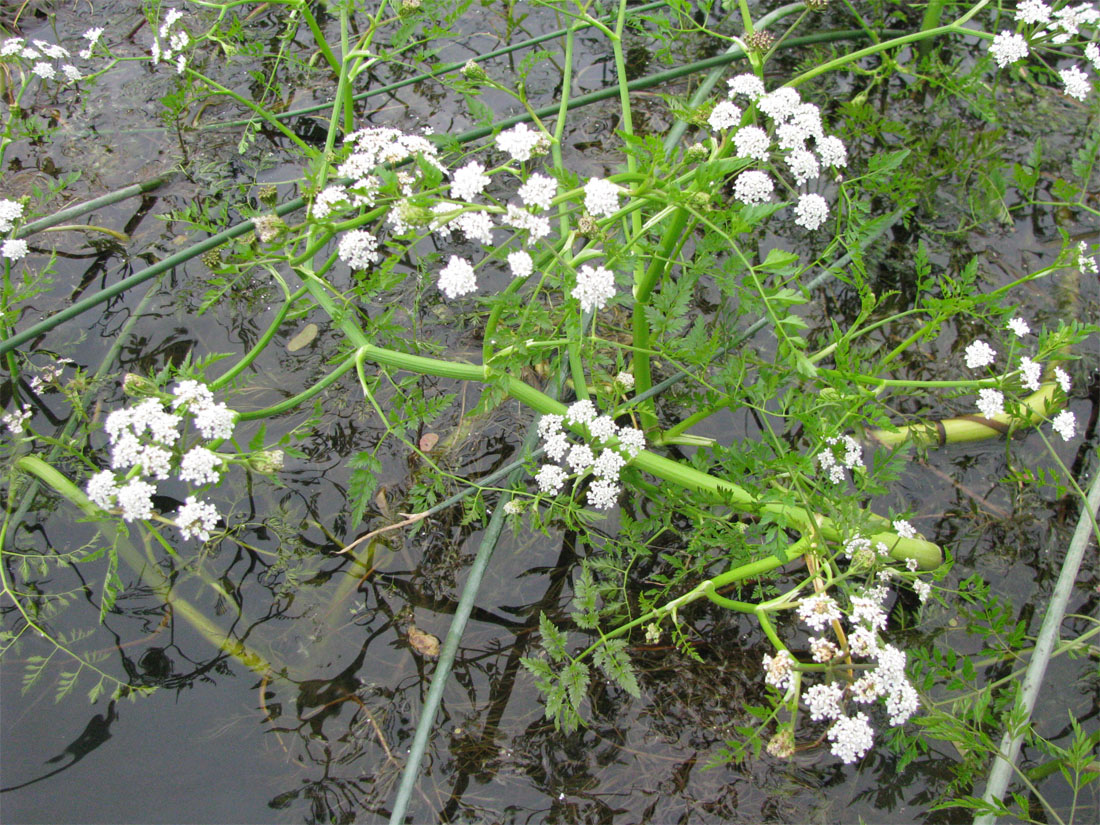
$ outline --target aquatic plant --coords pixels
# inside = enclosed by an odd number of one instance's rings
[[[186,172],[201,182],[194,133],[207,106],[237,106],[249,120],[208,124],[211,131],[237,130],[240,156],[267,139],[297,162],[298,180],[213,189],[168,217],[194,231],[186,248],[34,324],[27,302],[52,288],[42,232],[69,229],[47,193],[0,190],[3,280],[7,494],[0,580],[8,614],[0,655],[35,635],[53,652],[27,658],[26,690],[37,690],[53,656],[70,661],[55,681],[60,699],[87,673],[91,699],[144,692],[49,626],[73,597],[44,587],[52,567],[101,564],[95,595],[101,619],[117,607],[123,563],[209,641],[267,680],[296,678],[272,651],[180,598],[164,569],[193,576],[228,605],[237,601],[203,566],[206,551],[224,541],[250,550],[231,501],[258,475],[277,486],[285,457],[305,465],[323,401],[348,378],[380,429],[371,447],[338,457],[348,470],[346,510],[330,533],[366,532],[342,550],[373,554],[377,533],[419,529],[447,507],[488,528],[437,666],[392,816],[400,822],[473,597],[505,519],[518,530],[568,532],[589,551],[576,565],[568,608],[537,617],[542,650],[521,659],[555,729],[582,727],[599,680],[635,698],[646,689],[633,656],[640,639],[698,660],[701,635],[684,617],[745,618],[765,646],[756,657],[763,704],[749,702],[715,761],[774,758],[825,744],[840,763],[858,763],[883,739],[905,765],[937,738],[961,749],[960,770],[940,803],[1002,814],[1004,785],[970,790],[983,765],[1004,754],[980,728],[1003,724],[1016,735],[1028,727],[1027,692],[1006,681],[965,688],[985,698],[969,707],[941,697],[959,689],[956,654],[914,634],[927,604],[968,616],[988,608],[988,583],[955,575],[949,536],[933,542],[913,526],[921,507],[898,482],[914,455],[939,447],[1034,432],[1046,447],[1049,470],[1016,469],[1015,482],[1073,492],[1094,532],[1083,482],[1097,434],[1070,407],[1095,362],[1096,326],[1027,306],[1019,294],[1055,279],[1096,275],[1097,242],[1063,234],[1056,255],[992,289],[985,259],[946,262],[922,240],[889,264],[905,271],[898,289],[878,280],[886,247],[938,218],[936,178],[969,173],[959,157],[937,172],[940,148],[869,102],[903,79],[936,107],[969,106],[990,122],[1013,118],[1010,93],[1074,100],[1070,122],[1085,135],[1064,168],[1046,171],[1039,140],[1007,180],[992,147],[981,186],[945,238],[1041,207],[1096,221],[1098,9],[1088,4],[929,2],[918,20],[899,4],[791,3],[756,19],[748,2],[729,3],[730,16],[706,2],[703,24],[676,2],[660,9],[547,0],[562,20],[555,105],[534,108],[534,85],[550,53],[532,40],[506,48],[524,55],[508,78],[487,58],[440,66],[394,85],[432,78],[465,107],[476,128],[447,136],[371,119],[360,90],[378,67],[431,62],[422,44],[454,36],[468,3],[333,3],[325,10],[291,0],[275,54],[249,52],[250,3],[199,2],[151,10],[144,46],[88,29],[79,67],[66,63],[72,49],[13,36],[0,43],[0,64],[17,83],[0,150],[52,129],[36,102],[137,62],[169,85],[160,102]],[[190,261],[208,268],[198,310],[212,313],[256,298],[265,325],[241,352],[191,351],[140,375],[116,376],[117,348],[96,371],[26,345],[88,309]],[[486,477],[460,472],[423,441],[423,429],[461,405],[459,432],[515,401],[529,430],[518,460]],[[574,95],[580,32],[601,37],[614,75],[615,139],[598,163],[570,150],[568,126],[589,97]],[[79,548],[35,550],[19,539],[24,516],[41,502],[31,478],[94,522],[99,532]],[[651,77],[631,77],[626,44],[636,28],[674,49],[695,37],[729,44],[725,54]],[[323,372],[298,390],[255,378],[281,342],[289,352],[324,341]],[[291,73],[326,79],[323,127],[311,135],[287,108]],[[383,460],[394,443],[419,466],[396,519],[383,504]],[[273,58],[248,96],[221,78],[219,57]],[[633,90],[662,84],[668,128],[643,127]],[[1088,456],[1074,471],[1064,466],[1052,434]],[[848,307],[816,325],[815,303],[840,295]],[[68,408],[58,432],[42,398],[60,394]],[[1000,637],[1013,623],[1010,610],[977,632]],[[1088,783],[1075,727],[1074,787]],[[301,339],[288,334],[310,313],[322,322]],[[1014,657],[1024,642],[1017,634],[989,656]],[[522,4],[505,3],[504,20],[517,26]],[[457,399],[467,386],[480,393],[472,411]],[[932,51],[950,43],[966,60]]]

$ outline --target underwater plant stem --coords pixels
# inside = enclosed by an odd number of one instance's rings
[[[207,85],[212,89],[227,96],[252,111],[298,147],[311,159],[315,159],[320,156],[319,151],[309,145],[279,120],[272,117],[270,113],[265,108],[187,66],[185,71],[199,82]]]
[[[390,817],[390,825],[403,825],[409,800],[416,783],[421,775],[420,765],[430,736],[435,727],[435,720],[464,629],[472,611],[476,597],[493,552],[505,524],[506,516],[504,504],[513,497],[509,492],[494,510],[466,579],[455,613],[447,632],[410,748]],[[520,451],[525,454],[534,448],[538,439],[537,423],[532,422],[529,426]],[[551,401],[560,393],[560,372],[549,389]],[[524,474],[524,468],[519,468],[511,474],[509,486],[517,484]]]
[[[254,420],[271,417],[290,411],[317,395],[357,365],[357,357],[353,355],[347,358],[331,372],[310,387],[295,395],[277,404],[262,409],[240,413],[237,420],[242,421]]]
[[[251,349],[226,372],[214,380],[209,382],[210,389],[215,392],[227,386],[232,380],[252,363],[264,350],[278,331],[293,305],[308,293],[308,287],[302,286],[292,294],[286,297],[283,304],[264,332]]]
[[[796,87],[811,79],[872,55],[907,44],[926,40],[946,34],[961,34],[981,37],[983,32],[966,28],[964,24],[975,16],[982,8],[988,4],[990,0],[981,0],[973,8],[952,23],[914,33],[905,34],[883,41],[823,63],[798,75],[785,85]]]
[[[1082,562],[1085,550],[1094,536],[1100,540],[1100,532],[1097,528],[1096,514],[1100,507],[1100,472],[1094,478],[1084,499],[1080,515],[1040,627],[1034,651],[1029,662],[1013,712],[1014,724],[1005,730],[981,799],[987,803],[999,802],[1007,789],[1025,735],[1030,727],[1029,722],[1040,692],[1049,661],[1058,639],[1059,629]],[[997,818],[987,813],[974,818],[975,825],[991,825]]]
[[[152,178],[147,181],[118,189],[88,201],[67,207],[53,214],[24,225],[15,231],[13,238],[23,238],[101,208],[138,195],[144,194],[158,188],[174,179],[178,173],[172,172]]]
[[[216,647],[236,659],[250,669],[258,673],[272,673],[272,664],[241,641],[232,638],[187,601],[172,594],[172,581],[154,564],[149,564],[131,544],[127,535],[120,532],[113,519],[90,500],[69,478],[37,456],[23,456],[15,462],[18,468],[36,477],[81,510],[87,516],[97,520],[97,526],[112,543],[121,559],[138,575],[143,577],[164,601],[171,606],[173,615],[179,615]]]

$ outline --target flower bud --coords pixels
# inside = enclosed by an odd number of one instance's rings
[[[266,450],[251,454],[249,457],[248,462],[249,467],[256,472],[269,475],[282,471],[284,466],[284,452],[281,450]]]
[[[155,383],[147,377],[134,373],[128,373],[124,376],[122,388],[125,394],[132,397],[146,397],[158,394],[158,389]]]

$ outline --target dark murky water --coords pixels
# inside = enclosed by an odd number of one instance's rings
[[[175,592],[270,659],[277,676],[261,677],[219,652],[123,569],[128,589],[87,648],[103,650],[103,667],[158,690],[145,700],[87,703],[78,695],[54,705],[51,681],[21,696],[22,659],[0,661],[0,785],[0,817],[6,822],[347,822],[385,819],[434,666],[408,644],[409,626],[444,637],[481,532],[459,524],[460,513],[434,520],[415,534],[392,533],[378,549],[371,572],[333,553],[363,530],[346,522],[347,457],[376,443],[382,432],[351,380],[326,393],[322,422],[281,476],[283,487],[233,474],[222,503],[233,523],[249,525],[238,544],[223,540],[201,560],[202,571],[232,596],[230,604],[183,569]],[[741,766],[705,767],[736,725],[748,722],[745,703],[762,703],[761,639],[750,623],[703,609],[689,619],[705,642],[700,665],[670,649],[636,648],[643,698],[635,701],[610,685],[594,692],[590,727],[570,736],[553,732],[519,659],[535,649],[539,611],[559,616],[568,605],[575,561],[589,551],[566,534],[505,536],[498,546],[453,671],[410,815],[413,821],[516,822],[876,822],[955,821],[957,813],[927,814],[928,795],[942,788],[955,753],[935,748],[899,773],[896,761],[879,748],[857,767],[844,768],[819,747],[782,764],[766,757]],[[917,528],[952,551],[956,566],[947,583],[979,571],[1036,626],[1050,588],[1076,507],[997,483],[1008,471],[1003,442],[941,450],[912,465],[887,506],[918,508]],[[178,158],[177,138],[158,121],[156,99],[172,81],[132,64],[63,106],[67,123],[51,144],[13,148],[23,171],[4,170],[5,196],[57,169],[84,173],[70,189],[77,200],[166,171]],[[194,239],[185,226],[155,219],[183,206],[231,172],[243,181],[289,181],[299,176],[280,146],[261,138],[241,157],[235,132],[184,133],[198,180],[182,177],[144,201],[126,201],[94,217],[134,236],[127,248],[91,249],[82,235],[61,236],[55,290],[35,301],[25,325],[182,247]],[[207,270],[198,261],[166,276],[134,328],[116,368],[146,374],[187,353],[239,352],[253,342],[277,293],[252,283],[212,312],[197,316]],[[317,314],[291,324],[260,361],[234,408],[259,407],[316,381],[338,341]],[[955,242],[955,254],[986,254],[990,288],[1053,258],[1057,231],[1041,214],[998,237]],[[1064,735],[1065,709],[1095,728],[1098,714],[1095,667],[1062,657],[1053,662],[1036,722],[1044,736]],[[144,293],[140,288],[36,343],[94,369]],[[514,458],[528,415],[511,403],[497,410],[446,457],[455,472],[477,475]],[[458,131],[470,124],[462,107],[426,83],[371,109],[370,121],[430,124],[438,131]],[[613,105],[586,110],[567,142],[583,175],[612,160]],[[18,541],[40,550],[92,539],[94,532],[41,496]],[[58,569],[44,583],[75,598],[53,629],[71,632],[96,626],[98,610],[82,589],[97,587],[97,570]],[[1090,361],[1074,375],[1080,391],[1071,407],[1089,431],[1076,454],[1058,444],[1063,462],[1080,469],[1096,445],[1096,361]],[[440,52],[441,60],[467,59],[497,45],[495,11],[477,8],[462,24],[471,34]],[[398,449],[385,454],[382,482],[394,512],[419,469]],[[601,40],[582,37],[578,92],[610,81]],[[978,649],[939,608],[927,609],[923,630],[940,645]],[[1041,323],[1063,311],[1048,281],[1021,295],[1022,314]],[[1072,612],[1096,615],[1096,565],[1083,575]],[[284,343],[311,320],[322,324],[321,335],[305,350],[287,353]],[[810,320],[844,312],[844,289],[823,293]],[[715,433],[753,434],[752,418],[736,413],[714,423]],[[1080,317],[1097,317],[1097,284],[1081,282]],[[137,13],[116,3],[109,33],[131,31]],[[1038,438],[1027,434],[1014,445],[1013,462],[1042,454]],[[551,100],[558,75],[549,67],[530,85]],[[410,303],[410,323],[435,329],[431,312]],[[434,391],[461,390],[468,410],[478,391],[431,379]],[[885,283],[904,250],[889,248],[880,269]],[[459,424],[456,405],[434,427],[445,436]],[[655,132],[665,127],[661,107],[641,104]],[[924,236],[946,261],[948,248],[931,225]],[[114,383],[99,395],[106,410],[122,401]],[[299,90],[295,106],[325,98],[320,88]],[[533,34],[556,24],[534,14],[526,23]],[[301,423],[295,415],[268,428],[271,436]],[[77,34],[85,27],[78,7],[64,25]],[[1066,636],[1084,631],[1084,620],[1069,620]],[[1057,806],[1069,802],[1051,787],[1044,789]],[[237,117],[221,105],[207,119]],[[29,642],[18,655],[45,653]]]

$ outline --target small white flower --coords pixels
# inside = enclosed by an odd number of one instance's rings
[[[447,265],[440,271],[438,285],[440,290],[450,300],[477,290],[477,282],[472,264],[459,256],[452,255]]]
[[[1095,42],[1091,42],[1085,46],[1084,53],[1086,57],[1093,66],[1096,71],[1100,72],[1100,47]]]
[[[592,465],[594,461],[594,456],[593,452],[589,446],[584,444],[574,444],[567,457],[566,462],[575,473],[579,473]]]
[[[887,615],[881,604],[874,597],[854,595],[850,597],[852,611],[848,618],[853,628],[860,628],[863,622],[867,622],[872,630],[884,630],[887,622]]]
[[[729,100],[725,100],[718,103],[712,111],[708,119],[708,123],[714,131],[722,131],[738,126],[741,120],[742,114],[741,109]]]
[[[530,276],[533,271],[533,261],[529,253],[523,250],[518,250],[507,255],[507,259],[510,269],[514,278],[524,278]]]
[[[485,167],[477,161],[471,161],[453,173],[450,191],[451,198],[463,201],[472,201],[477,195],[481,194],[491,181],[490,177],[485,174]]]
[[[338,256],[353,269],[364,269],[377,262],[379,257],[377,250],[378,245],[377,238],[369,232],[364,230],[352,230],[343,235],[338,245]]]
[[[544,451],[547,456],[555,461],[560,461],[564,457],[571,447],[571,443],[566,433],[560,431],[547,437],[544,443]]]
[[[167,450],[154,444],[144,446],[141,452],[140,461],[143,473],[161,480],[165,480],[169,477],[170,469],[171,453]]]
[[[874,629],[860,626],[854,629],[848,636],[849,651],[855,656],[866,657],[877,656],[880,651],[877,638]]]
[[[524,504],[520,499],[512,498],[507,501],[503,506],[503,509],[506,515],[518,515],[524,512],[525,508]]]
[[[732,78],[727,81],[730,95],[742,95],[754,101],[765,94],[765,87],[763,81],[753,74],[745,73]]]
[[[902,724],[919,708],[919,696],[908,680],[904,680],[887,694],[886,706],[889,717],[889,722],[893,727]]]
[[[965,363],[968,368],[972,369],[984,367],[993,364],[996,353],[990,346],[983,341],[979,339],[967,346],[965,350]]]
[[[816,632],[821,632],[831,621],[840,621],[842,614],[838,605],[831,597],[824,593],[819,593],[805,599],[800,603],[797,611],[800,619]]]
[[[854,763],[865,755],[873,743],[873,730],[866,715],[861,712],[852,717],[841,717],[837,719],[827,732],[828,739],[832,742],[831,752],[847,764]]]
[[[641,451],[645,449],[645,439],[644,434],[641,430],[627,426],[620,427],[618,435],[620,448],[624,450],[629,456],[633,458]]]
[[[586,210],[594,217],[611,217],[620,209],[619,197],[622,190],[619,186],[607,180],[598,178],[591,178],[584,187],[585,197],[584,201]]]
[[[1004,403],[1004,396],[999,390],[988,388],[984,388],[979,391],[979,396],[976,405],[982,416],[988,419],[991,419],[1005,412]]]
[[[1018,317],[1014,317],[1007,324],[1008,329],[1012,331],[1016,337],[1021,338],[1030,333],[1030,327],[1026,320]]]
[[[221,458],[213,452],[201,446],[196,446],[183,456],[180,463],[179,472],[180,480],[197,484],[217,483],[219,479],[219,470],[222,463]]]
[[[764,95],[757,100],[757,105],[759,110],[775,121],[780,122],[792,116],[801,102],[800,94],[792,87],[786,86],[774,90]]]
[[[195,496],[188,496],[183,506],[180,507],[177,514],[176,523],[184,539],[195,537],[203,541],[209,540],[211,530],[215,529],[218,519],[218,513],[212,504],[198,500]]]
[[[40,62],[34,65],[32,70],[34,74],[44,79],[54,79],[56,76],[56,71],[51,64]]]
[[[786,161],[795,182],[795,186],[800,186],[807,181],[818,176],[820,171],[817,159],[812,152],[803,148],[797,148],[787,156]]]
[[[765,130],[755,125],[748,125],[738,130],[733,138],[736,157],[753,159],[763,161],[767,161],[771,143],[771,139]]]
[[[212,403],[201,406],[194,410],[194,424],[206,439],[224,439],[232,436],[236,414],[223,403]]]
[[[784,691],[790,682],[794,661],[790,654],[787,650],[780,650],[774,657],[768,654],[763,655],[762,663],[766,672],[765,683]]]
[[[764,203],[770,199],[774,189],[773,180],[765,173],[758,170],[748,170],[740,174],[737,178],[734,185],[734,197],[748,205]]]
[[[513,129],[504,131],[498,134],[495,139],[498,148],[507,153],[516,161],[525,161],[529,160],[533,152],[538,151],[547,143],[545,136],[539,132],[530,130],[526,123],[519,123]]]
[[[22,239],[10,239],[4,241],[0,249],[0,256],[15,261],[19,260],[26,256],[28,252],[28,246],[26,241]]]
[[[912,582],[913,589],[917,594],[921,603],[926,601],[931,592],[931,584],[925,580],[917,579]]]
[[[625,466],[626,462],[618,452],[613,450],[603,450],[592,465],[592,471],[595,476],[606,479],[610,481],[618,480],[621,469]]]
[[[1026,24],[1042,23],[1044,24],[1049,22],[1051,13],[1050,7],[1041,0],[1021,0],[1017,6],[1015,14],[1015,19]]]
[[[566,422],[573,424],[588,424],[597,417],[598,413],[594,404],[591,400],[583,399],[575,402],[568,407],[564,417]]]
[[[537,473],[536,479],[540,492],[552,495],[556,495],[560,493],[568,475],[561,467],[553,464],[544,464]]]
[[[457,227],[471,240],[476,240],[486,245],[491,245],[493,224],[492,217],[489,213],[480,211],[468,211],[461,214],[453,220],[453,224]]]
[[[103,509],[110,509],[119,491],[114,474],[109,470],[104,470],[91,477],[86,486],[86,492],[89,499]]]
[[[1074,413],[1067,410],[1059,413],[1052,421],[1053,429],[1061,436],[1064,441],[1068,441],[1074,436],[1076,423]]]
[[[828,136],[816,142],[817,151],[823,166],[832,167],[846,167],[847,163],[846,147],[840,138],[833,136]]]
[[[594,268],[588,265],[583,265],[577,273],[577,282],[570,294],[581,302],[582,311],[587,312],[602,310],[615,294],[614,272],[602,266]]]
[[[599,510],[611,509],[616,503],[621,489],[618,484],[609,479],[597,479],[588,487],[587,498],[588,505]]]
[[[588,431],[592,438],[604,443],[617,435],[618,428],[614,421],[614,419],[607,415],[601,415],[588,424]]]
[[[812,656],[815,662],[820,663],[824,663],[830,661],[839,655],[840,651],[836,644],[827,638],[819,637],[810,637],[809,643]]]
[[[1067,394],[1070,392],[1072,386],[1070,376],[1060,367],[1054,367],[1054,375],[1057,382],[1062,391]]]
[[[311,211],[314,218],[320,220],[325,218],[343,204],[347,203],[347,194],[342,186],[332,185],[327,187],[315,196]]]
[[[20,202],[14,201],[7,199],[0,199],[0,232],[7,232],[12,229],[14,222],[23,216],[24,210],[24,205]]]
[[[213,396],[208,387],[197,381],[188,379],[178,383],[173,390],[174,399],[171,407],[176,408],[188,402],[195,402],[192,407],[213,403]]]
[[[622,389],[628,391],[634,388],[635,384],[635,377],[631,372],[621,371],[615,376],[614,382]]]
[[[128,522],[150,518],[153,512],[152,496],[155,491],[154,485],[135,478],[117,491],[118,504],[122,511],[122,518]]]
[[[828,204],[822,196],[814,193],[802,194],[795,209],[795,223],[811,231],[818,229],[828,217]]]
[[[1041,375],[1042,369],[1041,364],[1037,363],[1027,356],[1022,356],[1020,362],[1020,369],[1023,386],[1027,389],[1033,392],[1038,391],[1041,385]]]
[[[1003,68],[1028,56],[1029,52],[1027,43],[1023,35],[1005,30],[995,36],[990,47],[990,52],[999,67]]]
[[[1088,77],[1078,66],[1074,65],[1066,69],[1059,71],[1059,75],[1064,85],[1064,91],[1069,96],[1082,101],[1088,96],[1091,86]]]
[[[71,64],[64,64],[62,67],[62,71],[69,82],[76,82],[82,78],[82,72],[75,66]]]
[[[557,180],[541,174],[534,174],[516,191],[526,206],[547,209],[551,207],[553,198],[557,191]]]
[[[545,414],[540,419],[537,430],[539,438],[546,439],[561,432],[563,421],[563,416],[555,414]]]
[[[529,245],[538,240],[548,235],[550,231],[550,223],[548,218],[544,216],[538,216],[531,213],[515,204],[509,203],[506,213],[502,219],[502,223],[528,232],[527,244]]]
[[[908,520],[903,520],[899,519],[893,521],[892,525],[896,533],[902,538],[913,539],[917,538],[917,533],[915,529]]]
[[[843,689],[839,684],[835,683],[819,684],[809,687],[803,694],[803,700],[809,709],[812,721],[835,720],[842,715],[840,701],[843,695]]]

